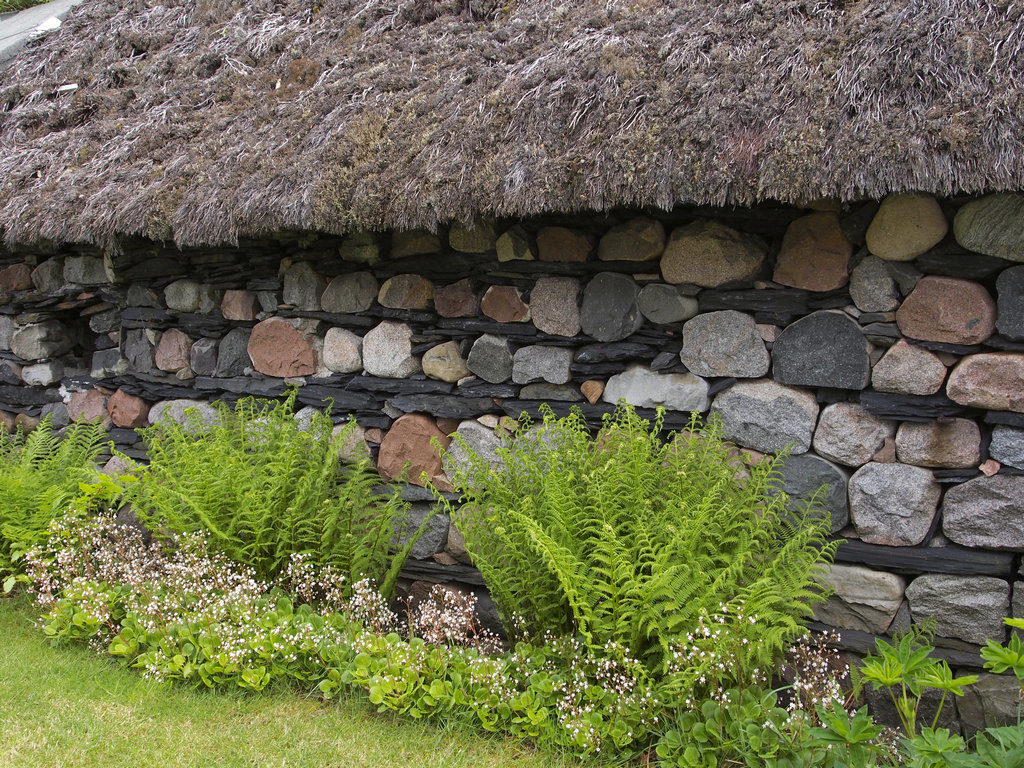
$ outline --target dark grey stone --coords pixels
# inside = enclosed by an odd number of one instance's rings
[[[226,334],[220,342],[218,350],[217,361],[214,375],[220,377],[242,376],[247,368],[251,368],[252,363],[247,351],[247,347],[251,331],[245,328],[235,328]]]
[[[122,353],[127,360],[130,370],[138,372],[151,370],[155,365],[154,360],[155,346],[151,338],[152,332],[142,329],[133,329],[124,332],[122,344]]]
[[[849,523],[849,509],[847,488],[849,476],[847,472],[838,466],[818,456],[808,453],[788,457],[785,461],[781,474],[781,481],[778,487],[793,499],[804,501],[809,500],[817,494],[816,500],[825,510],[830,517],[830,533],[836,533]]]
[[[44,418],[48,415],[52,415],[52,425],[55,430],[62,429],[70,424],[69,416],[66,405],[62,402],[54,402],[43,405],[39,417]]]
[[[1020,340],[1024,339],[1024,266],[1016,266],[1001,272],[996,282],[996,289],[998,295],[996,329],[1003,335],[1011,339]]]
[[[320,299],[327,287],[325,279],[314,271],[311,265],[305,262],[298,262],[289,267],[284,273],[283,295],[284,303],[292,305],[298,309],[309,311],[319,311],[321,307]]]
[[[655,353],[655,348],[647,345],[635,342],[617,342],[592,344],[578,348],[575,358],[576,363],[585,363],[618,362],[630,360],[641,360],[650,359]]]
[[[397,395],[388,399],[389,403],[401,413],[427,413],[438,418],[450,418],[467,419],[498,410],[491,398],[462,397],[458,395],[424,394],[413,394],[409,395]]]
[[[475,341],[468,356],[467,364],[473,374],[493,384],[499,384],[507,381],[512,377],[513,363],[513,356],[505,338],[488,334],[484,334]]]
[[[624,339],[639,330],[644,320],[637,303],[640,287],[629,277],[621,274],[605,272],[597,275],[588,283],[584,290],[580,318],[582,331],[598,341],[609,342]]]
[[[120,312],[116,309],[110,309],[91,316],[89,320],[89,327],[94,333],[101,334],[105,334],[116,331],[120,328]]]
[[[783,330],[773,345],[774,377],[776,381],[789,385],[863,390],[870,381],[870,362],[867,342],[857,322],[844,313],[832,311],[817,311],[793,323]]]
[[[217,340],[203,338],[193,343],[190,349],[190,367],[197,376],[213,376],[217,365]]]
[[[695,316],[698,311],[698,303],[695,298],[685,295],[683,287],[661,283],[655,283],[643,286],[638,296],[638,305],[642,314],[653,323],[660,324],[670,324],[685,321]]]
[[[127,294],[127,305],[133,307],[138,307],[161,308],[162,304],[159,295],[152,289],[138,284],[134,284],[129,286]]]
[[[578,389],[570,385],[560,385],[543,382],[524,385],[519,393],[519,398],[525,400],[576,402],[582,401],[583,397]]]
[[[0,384],[5,384],[17,386],[23,384],[20,372],[23,367],[7,360],[0,360]]]
[[[964,696],[956,698],[956,707],[964,735],[969,737],[988,727],[1009,726],[1017,723],[1020,714],[1017,702],[1020,695],[1019,684],[1014,676],[981,673],[977,682],[964,688]],[[976,670],[958,671],[954,674],[976,673]]]
[[[439,513],[432,518],[410,552],[410,557],[419,560],[426,559],[443,550],[447,542],[450,519],[447,514]],[[407,544],[432,511],[434,504],[427,502],[411,503],[406,515],[397,517],[395,524],[395,536],[392,542],[393,549],[399,549]]]
[[[120,350],[116,348],[92,352],[91,375],[97,379],[104,379],[126,374],[129,369],[129,361],[123,357]]]

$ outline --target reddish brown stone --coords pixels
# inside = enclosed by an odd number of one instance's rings
[[[440,316],[450,318],[475,316],[479,309],[479,300],[472,287],[471,281],[467,278],[443,287],[435,288],[434,295],[434,301],[435,309]]]
[[[5,411],[0,411],[0,427],[1,427],[8,432],[14,432],[16,429],[16,414]]]
[[[114,426],[124,428],[136,428],[146,426],[150,405],[143,399],[129,394],[119,389],[107,401],[107,411]]]
[[[590,258],[596,246],[596,239],[585,233],[559,226],[542,227],[536,235],[539,259],[543,261],[584,262]]]
[[[260,308],[257,295],[253,292],[245,290],[225,290],[221,304],[221,309],[224,319],[240,321],[250,321],[255,320]]]
[[[26,434],[36,429],[41,421],[41,417],[22,413],[18,413],[15,418],[15,429],[20,430]]]
[[[897,459],[895,439],[891,437],[886,437],[882,448],[872,457],[871,461],[879,463],[895,463]]]
[[[451,418],[438,418],[436,421],[438,428],[447,435],[451,435],[457,431],[461,423],[461,419]]]
[[[266,375],[280,378],[306,376],[315,373],[317,365],[317,356],[310,339],[289,322],[280,318],[273,317],[259,323],[254,327],[247,346],[247,351],[256,370]]]
[[[901,462],[918,466],[936,468],[964,468],[976,466],[980,460],[980,450],[981,436],[979,427],[974,421],[958,418],[946,423],[932,422],[905,422],[900,426],[896,436],[897,459]]]
[[[31,276],[31,269],[24,263],[12,265],[0,270],[0,291],[19,291],[32,289],[34,286]]]
[[[843,234],[837,214],[820,212],[807,215],[793,221],[787,229],[783,238],[773,279],[784,285],[812,291],[832,291],[847,284],[849,260],[853,247]]]
[[[378,428],[369,428],[365,430],[364,439],[369,443],[380,444],[383,438],[384,432]]]
[[[107,394],[104,390],[98,388],[87,391],[72,393],[67,406],[69,420],[76,422],[90,422],[101,420],[105,425],[109,425],[110,421],[106,406],[107,400]]]
[[[896,320],[900,330],[906,336],[920,340],[969,345],[980,343],[990,336],[995,328],[996,306],[988,292],[983,286],[967,280],[935,276],[927,276],[921,279],[896,313]]]
[[[989,459],[979,465],[978,469],[987,477],[991,477],[998,473],[1001,468],[1001,463],[993,459]]]
[[[406,414],[395,421],[391,429],[385,434],[381,443],[378,458],[378,472],[384,480],[389,481],[401,478],[414,485],[425,486],[428,479],[441,491],[453,491],[443,470],[441,457],[431,442],[436,439],[441,448],[447,448],[452,440],[437,425],[432,418],[419,414]]]
[[[480,305],[482,313],[498,322],[527,322],[530,318],[530,309],[522,300],[519,290],[514,286],[505,286],[493,285],[486,291]]]
[[[180,330],[172,328],[162,334],[154,355],[154,362],[157,368],[163,371],[173,373],[188,367],[190,359],[190,351],[194,340]]]
[[[604,381],[596,380],[586,380],[581,385],[581,392],[590,404],[594,404],[598,402],[603,394],[605,387]]]
[[[380,288],[377,300],[384,307],[399,309],[429,309],[435,291],[432,282],[418,275],[412,274],[400,274],[387,279]]]
[[[958,404],[992,410],[1006,410],[1024,413],[1024,353],[985,353],[965,357],[952,372],[946,387],[947,395]]]

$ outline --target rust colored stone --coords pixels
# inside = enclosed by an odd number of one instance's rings
[[[597,380],[587,380],[581,384],[581,392],[590,404],[595,404],[600,400],[605,388],[604,382]]]
[[[194,340],[180,330],[172,328],[162,334],[154,355],[154,361],[157,368],[165,372],[174,373],[189,367],[191,346]]]
[[[891,437],[885,437],[883,446],[873,457],[870,461],[881,463],[895,463],[897,460],[896,446],[895,439]]]
[[[986,289],[977,283],[962,279],[934,276],[927,276],[921,279],[896,313],[897,326],[904,335],[919,340],[968,345],[978,344],[990,336],[995,329],[996,305]]]
[[[399,309],[428,309],[433,299],[434,287],[432,282],[421,276],[413,274],[400,274],[386,280],[379,290],[378,301],[384,307]]]
[[[450,318],[475,316],[479,309],[479,299],[473,290],[471,281],[467,278],[443,287],[435,288],[434,293],[434,303],[435,309],[440,316]]]
[[[538,232],[536,237],[539,259],[543,261],[582,262],[589,260],[596,246],[596,239],[586,233],[560,226],[542,227]]]
[[[431,441],[436,440],[441,448],[447,448],[451,440],[430,417],[420,414],[406,414],[396,420],[381,442],[378,457],[378,472],[384,480],[389,481],[404,478],[408,483],[424,487],[428,478],[441,492],[453,490],[443,470],[441,458]]]
[[[107,411],[114,426],[122,428],[136,428],[146,426],[150,405],[143,399],[118,389],[107,401]]]
[[[991,410],[1006,410],[1024,413],[1024,353],[983,353],[963,358],[950,375],[946,390],[949,397],[959,404]]]
[[[31,276],[31,269],[24,263],[12,265],[0,270],[0,291],[19,291],[32,289],[34,286]]]
[[[284,319],[274,317],[260,322],[254,327],[247,346],[247,351],[256,370],[266,375],[281,378],[305,376],[315,373],[317,366],[317,355],[309,338]]]
[[[88,391],[72,393],[67,406],[69,420],[76,422],[90,422],[101,420],[105,425],[109,425],[110,420],[106,405],[107,401],[107,393],[99,387]]]
[[[250,321],[255,320],[260,308],[259,302],[256,293],[245,290],[226,290],[221,301],[221,310],[225,319],[239,321]]]
[[[783,238],[773,279],[781,284],[806,290],[823,292],[837,289],[847,284],[849,261],[852,251],[852,245],[843,234],[837,214],[817,212],[796,219],[788,227]]]
[[[527,322],[530,318],[530,309],[523,301],[519,291],[515,286],[505,286],[493,285],[486,291],[480,305],[482,313],[498,322]]]

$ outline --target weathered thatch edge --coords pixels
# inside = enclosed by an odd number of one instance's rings
[[[678,204],[749,205],[765,199],[797,204],[824,197],[848,201],[910,190],[942,195],[1024,189],[1024,10],[1018,5],[949,0],[799,2],[795,0],[571,3],[526,0],[491,9],[484,3],[329,0],[325,3],[158,0],[87,0],[53,37],[8,64],[0,92],[0,225],[9,246],[44,240],[112,245],[121,236],[140,236],[188,245],[223,243],[280,230],[344,231],[427,227],[480,215],[526,217],[550,212],[602,211],[621,206],[669,209]]]

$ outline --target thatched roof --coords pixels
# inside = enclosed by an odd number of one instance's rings
[[[58,32],[0,69],[0,219],[8,244],[47,240],[109,243],[126,234],[190,243],[225,242],[272,231],[410,228],[478,215],[521,216],[625,206],[728,205],[767,200],[797,202],[826,197],[848,200],[916,189],[941,195],[1024,188],[1024,4],[998,0],[572,0],[100,0],[86,0]]]

